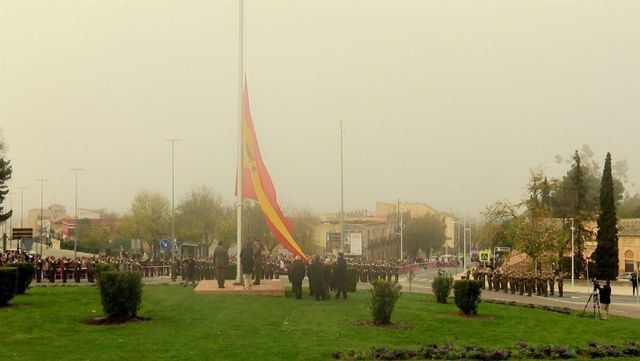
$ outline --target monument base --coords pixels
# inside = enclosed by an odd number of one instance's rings
[[[260,296],[283,297],[285,296],[285,283],[281,280],[276,279],[272,280],[261,280],[260,285],[252,285],[252,289],[244,289],[242,285],[234,285],[234,280],[226,280],[225,284],[225,288],[218,288],[218,284],[216,280],[206,280],[200,281],[194,290],[194,294],[205,295],[243,295]]]

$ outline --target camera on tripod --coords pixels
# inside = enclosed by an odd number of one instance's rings
[[[599,291],[600,287],[600,283],[599,282],[595,277],[592,282],[593,286],[593,291],[594,293]]]

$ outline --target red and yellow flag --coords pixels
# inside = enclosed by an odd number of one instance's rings
[[[274,237],[287,249],[294,254],[298,255],[307,263],[307,258],[295,240],[292,234],[292,222],[284,216],[277,201],[276,191],[269,174],[262,159],[253,124],[249,103],[249,98],[247,85],[245,81],[243,100],[243,165],[242,169],[243,183],[243,197],[257,201],[263,213],[264,218]]]

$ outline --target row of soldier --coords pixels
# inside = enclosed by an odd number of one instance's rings
[[[482,289],[487,289],[491,291],[500,291],[507,293],[524,295],[531,296],[535,294],[546,297],[555,295],[555,289],[557,284],[558,296],[563,298],[564,292],[564,281],[565,275],[561,272],[531,272],[503,269],[499,269],[493,270],[489,268],[479,269],[467,270],[467,279],[471,276],[475,280],[480,282]]]

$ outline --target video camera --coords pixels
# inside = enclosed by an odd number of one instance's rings
[[[600,285],[599,281],[595,278],[592,280],[593,288],[593,292],[598,292],[600,287]]]

